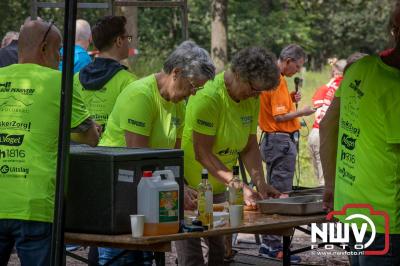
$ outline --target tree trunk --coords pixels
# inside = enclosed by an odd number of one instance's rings
[[[125,6],[118,8],[116,11],[116,15],[122,15],[126,17],[127,21],[126,27],[127,33],[127,35],[132,35],[132,40],[129,46],[130,49],[133,48],[137,49],[138,45],[138,8],[133,6]],[[127,66],[131,69],[132,60],[125,59],[120,62],[126,66]]]
[[[212,13],[211,34],[211,55],[213,60],[215,64],[217,73],[223,70],[228,60],[227,55],[227,14],[228,0],[212,0],[212,8],[211,15]]]

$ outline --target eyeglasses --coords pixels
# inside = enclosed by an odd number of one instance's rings
[[[249,86],[252,91],[261,92],[265,91],[263,90],[265,89],[261,89],[261,90],[256,88],[252,85],[251,81],[248,81]]]
[[[129,43],[131,42],[133,38],[132,35],[124,35],[120,36],[123,38],[127,38],[127,39]]]
[[[49,24],[49,26],[47,30],[44,35],[43,39],[42,39],[41,43],[45,42],[48,35],[50,31],[52,26],[54,25],[54,21],[52,19]]]
[[[192,90],[196,91],[195,92],[204,88],[204,86],[198,86],[196,87],[193,82],[193,81],[189,79],[189,82],[192,88]]]

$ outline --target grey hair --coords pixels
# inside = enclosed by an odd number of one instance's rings
[[[239,75],[240,79],[244,81],[255,82],[262,82],[265,90],[271,90],[275,88],[279,83],[280,76],[280,72],[278,67],[276,63],[276,59],[275,55],[263,48],[259,47],[249,47],[241,50],[236,54],[232,60],[231,64],[231,68],[232,72]]]
[[[3,39],[2,38],[1,47],[4,47],[8,45],[14,40],[18,40],[19,36],[19,32],[12,31],[8,31],[10,32],[7,32]]]
[[[182,70],[182,76],[185,77],[201,79],[214,79],[215,75],[215,67],[212,61],[208,52],[204,49],[200,47],[192,41],[184,41],[170,54],[164,63],[163,67],[163,71],[170,75],[174,68],[178,68]]]
[[[87,41],[90,39],[91,35],[91,29],[89,23],[85,20],[81,19],[77,19],[79,20],[76,20],[76,35],[75,40],[77,41],[81,40],[83,41]]]
[[[296,61],[302,59],[306,59],[306,55],[302,47],[296,44],[291,44],[283,48],[280,54],[279,59],[282,60],[292,59]]]

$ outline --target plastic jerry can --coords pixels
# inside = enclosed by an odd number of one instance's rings
[[[144,232],[144,236],[151,236],[167,234],[173,234],[179,232],[179,187],[171,170],[163,170],[153,172],[149,171],[144,171],[143,176],[140,181],[137,188],[137,213],[140,214],[145,215]]]

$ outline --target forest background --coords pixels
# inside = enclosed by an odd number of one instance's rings
[[[307,52],[307,60],[304,70],[300,74],[304,80],[302,105],[311,104],[311,98],[316,88],[329,81],[330,69],[327,63],[328,58],[344,58],[356,51],[373,54],[391,47],[389,36],[388,19],[394,0],[188,0],[189,38],[209,51],[219,70],[226,68],[233,55],[242,48],[256,45],[265,47],[277,55],[284,46],[291,43],[300,44]],[[144,8],[125,7],[116,9],[116,14],[127,15],[129,31],[134,37],[132,48],[138,49],[139,54],[129,59],[130,69],[140,77],[159,71],[165,58],[183,39],[181,21],[181,12],[179,8]],[[18,31],[25,18],[29,16],[31,11],[31,0],[0,0],[0,36],[4,36],[7,31]],[[303,127],[300,146],[299,169],[294,184],[304,186],[315,186],[316,182],[313,174],[307,147],[307,137],[313,121],[313,116],[306,119],[308,127]],[[41,8],[37,10],[39,16],[46,20],[53,19],[59,28],[63,30],[64,9],[45,9]],[[98,18],[107,14],[107,9],[79,9],[77,17],[87,20],[92,26]],[[79,2],[108,2],[105,0],[88,0]],[[293,89],[293,81],[289,80],[289,85]],[[52,0],[46,2],[61,2]]]

